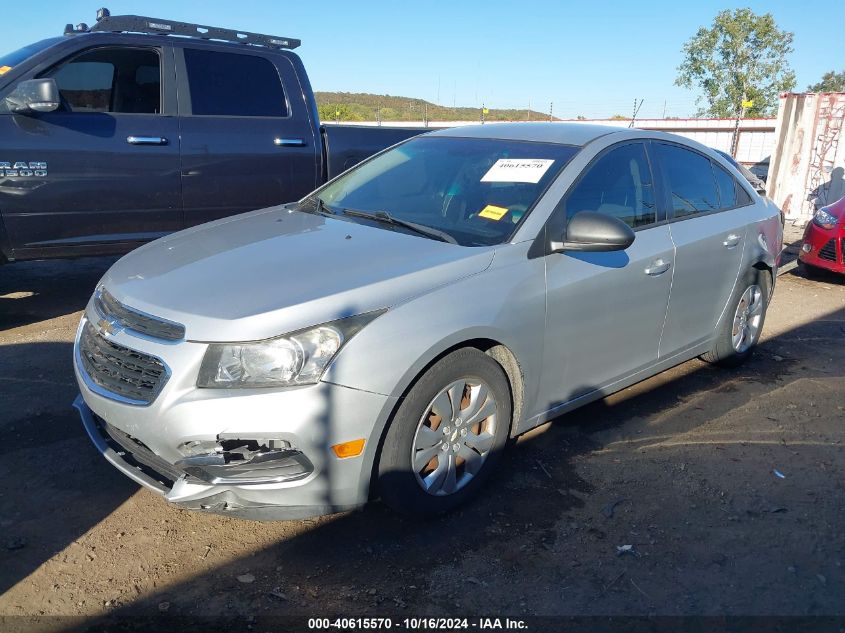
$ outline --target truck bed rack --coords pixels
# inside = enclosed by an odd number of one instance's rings
[[[104,8],[97,11],[97,22],[90,28],[84,23],[75,26],[68,24],[65,29],[65,35],[93,32],[116,32],[170,35],[282,49],[294,49],[301,45],[301,41],[297,39],[201,25],[134,15],[112,16],[108,10]]]

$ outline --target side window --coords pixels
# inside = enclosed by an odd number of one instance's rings
[[[184,52],[193,115],[285,117],[288,113],[286,98],[276,67],[267,59],[256,56],[186,48]]]
[[[610,215],[618,218],[634,228],[654,223],[656,219],[653,184],[649,165],[643,145],[639,143],[632,143],[613,149],[590,166],[587,171],[566,196],[564,202],[567,220],[580,211],[593,211]]]
[[[675,218],[688,216],[719,209],[718,195],[710,159],[695,152],[677,146],[657,143],[655,148],[668,182],[666,186],[670,188]]]
[[[737,202],[737,206],[744,206],[748,205],[752,203],[752,199],[750,195],[743,186],[737,183],[736,188]]]
[[[75,112],[130,113],[155,114],[161,112],[161,79],[159,55],[155,50],[113,47],[90,50],[64,63],[44,76],[53,78],[56,82],[63,100],[63,109]]]
[[[736,189],[737,185],[734,179],[726,170],[713,163],[713,168],[719,195],[720,209],[729,209],[737,206],[736,197]]]

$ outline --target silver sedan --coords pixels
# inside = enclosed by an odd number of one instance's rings
[[[422,515],[447,511],[478,493],[493,473],[507,440],[569,411],[697,356],[727,366],[747,360],[758,340],[775,281],[781,234],[778,208],[759,196],[727,160],[695,142],[664,133],[573,124],[488,124],[445,130],[414,138],[376,155],[298,202],[221,220],[174,234],[140,248],[117,262],[99,283],[79,327],[73,359],[81,393],[75,404],[95,445],[119,470],[181,507],[253,518],[294,518],[351,509],[377,497],[401,512]]]

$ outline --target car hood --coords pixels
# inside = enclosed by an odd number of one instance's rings
[[[119,260],[107,273],[101,283],[125,306],[185,325],[187,339],[201,341],[241,341],[267,338],[338,318],[393,306],[459,279],[483,271],[492,261],[494,249],[464,247],[382,228],[301,212],[283,207],[274,207],[221,220],[179,232],[145,245]]]

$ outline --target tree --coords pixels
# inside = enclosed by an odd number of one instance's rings
[[[772,14],[757,15],[749,9],[723,10],[716,17],[711,28],[701,28],[683,46],[684,61],[678,68],[677,85],[689,88],[699,87],[708,106],[699,110],[698,115],[725,118],[770,116],[776,112],[779,93],[794,89],[795,76],[788,63],[786,56],[792,52],[793,33],[778,29]],[[753,105],[742,106],[750,101]]]
[[[821,81],[815,84],[808,86],[807,91],[810,92],[845,92],[845,70],[839,73],[832,70],[823,74]]]

